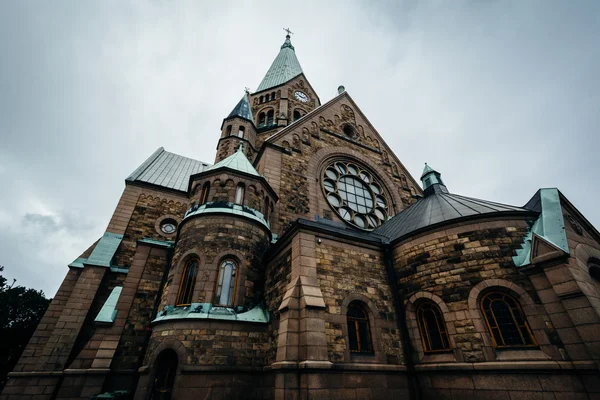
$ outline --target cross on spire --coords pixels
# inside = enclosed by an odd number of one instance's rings
[[[244,90],[246,94],[248,94],[250,90],[250,88],[246,87],[245,86]]]
[[[283,30],[287,32],[287,35],[286,35],[289,39],[290,35],[290,34],[294,34],[289,28],[289,27],[287,28],[283,28]]]

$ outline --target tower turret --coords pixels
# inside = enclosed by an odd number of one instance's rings
[[[421,179],[423,185],[424,195],[426,196],[433,193],[448,193],[448,190],[441,178],[441,174],[437,171],[433,169],[425,162],[425,167],[422,174]]]
[[[253,159],[256,152],[255,146],[256,142],[256,130],[250,104],[248,90],[226,118],[224,118],[221,128],[221,136],[217,148],[215,164],[234,154],[239,147],[240,143],[245,143],[245,148],[244,153],[249,159]]]

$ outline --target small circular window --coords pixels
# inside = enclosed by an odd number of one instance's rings
[[[376,177],[370,172],[353,162],[336,161],[325,168],[323,175],[323,189],[328,202],[340,217],[350,224],[362,229],[371,230],[377,227],[387,220],[389,214],[388,201],[384,193],[383,187]]]
[[[166,219],[160,222],[160,230],[165,234],[170,235],[175,233],[177,227],[177,223],[175,220],[171,219]]]

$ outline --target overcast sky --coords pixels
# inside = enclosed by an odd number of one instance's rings
[[[291,39],[305,74],[324,103],[333,97],[341,83],[415,178],[419,178],[425,161],[440,171],[451,192],[516,205],[523,205],[541,187],[558,187],[593,224],[600,228],[598,169],[600,110],[600,1],[517,0],[513,1],[312,1],[237,2],[215,1],[34,1],[0,1],[0,262],[9,278],[54,295],[71,261],[103,234],[124,187],[124,179],[158,147],[212,164],[221,122],[242,96],[245,85],[255,90],[277,54],[286,34],[281,28],[289,26],[294,33]]]

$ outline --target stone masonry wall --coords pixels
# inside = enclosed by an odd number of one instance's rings
[[[345,315],[347,310],[344,306],[344,301],[351,297],[370,302],[375,309],[371,311],[373,320],[369,321],[376,354],[380,352],[379,362],[398,364],[403,360],[400,337],[400,333],[396,327],[396,320],[391,289],[388,283],[383,258],[381,251],[328,239],[324,239],[316,248],[318,281],[324,298],[328,317],[337,317],[326,320],[327,345],[330,362],[349,362]]]
[[[279,323],[279,319],[280,315],[278,309],[281,304],[285,292],[286,286],[291,281],[291,249],[283,251],[281,255],[267,265],[265,272],[265,301],[271,317],[271,322],[268,327],[269,343],[268,351],[265,356],[265,365],[269,365],[275,361],[277,349],[277,343]]]
[[[484,280],[500,279],[515,283],[526,291],[534,301],[539,301],[532,284],[527,276],[519,273],[515,267],[511,258],[520,247],[527,228],[526,222],[522,220],[513,221],[483,222],[477,224],[466,224],[425,235],[415,240],[398,245],[394,248],[394,263],[399,285],[404,287],[404,296],[406,300],[419,291],[425,291],[441,298],[455,318],[454,325],[457,332],[449,332],[454,338],[456,348],[461,350],[465,361],[470,362],[485,361],[484,350],[484,342],[481,334],[475,326],[468,307],[469,296],[472,288]]]

